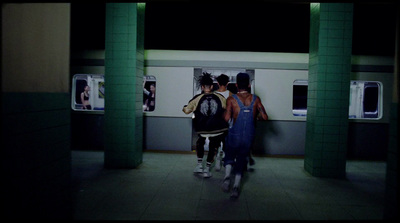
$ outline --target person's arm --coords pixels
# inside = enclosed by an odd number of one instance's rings
[[[184,106],[182,110],[185,114],[189,114],[194,111],[195,111],[198,102],[201,97],[200,98],[198,94],[197,96],[196,96],[190,100],[188,104]]]
[[[149,91],[145,88],[143,88],[143,93],[148,96],[150,96],[150,91]]]
[[[149,91],[145,88],[146,80],[144,77],[143,84],[143,93],[148,96],[150,95],[150,91]]]
[[[226,109],[224,113],[224,119],[227,123],[228,122],[231,120],[232,116],[232,111],[233,107],[232,103],[233,97],[228,97],[228,99],[226,101]]]
[[[83,108],[86,108],[86,106],[84,102],[84,94],[82,91],[81,96],[81,102],[83,106]]]
[[[258,120],[266,120],[264,121],[268,120],[268,116],[262,103],[260,98],[258,97],[257,96],[256,102],[256,106],[258,114],[257,117]]]
[[[193,107],[191,106],[190,105],[190,104],[186,105],[185,105],[182,110],[185,114],[189,114],[193,111]]]

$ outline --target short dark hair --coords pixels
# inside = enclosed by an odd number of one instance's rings
[[[223,74],[222,74],[216,78],[220,86],[221,85],[225,86],[227,85],[229,81],[229,77],[227,75]]]
[[[246,73],[238,73],[236,77],[236,82],[239,90],[240,89],[247,89],[250,82],[249,82],[250,80],[249,75]]]

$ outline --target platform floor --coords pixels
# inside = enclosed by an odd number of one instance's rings
[[[313,177],[303,169],[304,159],[294,158],[254,157],[256,164],[244,175],[240,197],[235,200],[230,199],[230,194],[223,192],[220,188],[224,174],[224,168],[219,172],[212,170],[213,177],[207,179],[192,173],[196,163],[196,153],[164,153],[147,151],[143,153],[143,162],[137,169],[104,169],[104,152],[98,151],[72,151],[73,215],[73,220],[379,220],[383,220],[385,182],[386,162],[360,161],[347,161],[346,168],[346,179],[330,179]]]

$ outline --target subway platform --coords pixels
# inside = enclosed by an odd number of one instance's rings
[[[73,220],[383,220],[384,204],[386,162],[368,161],[347,161],[346,168],[346,179],[314,178],[303,169],[304,158],[254,157],[256,164],[246,172],[242,181],[241,193],[238,199],[232,200],[229,193],[224,193],[220,187],[224,174],[224,167],[219,173],[212,169],[213,177],[205,178],[192,173],[197,161],[195,153],[168,153],[149,151],[143,152],[143,163],[135,169],[104,169],[104,152],[98,151],[72,151]]]

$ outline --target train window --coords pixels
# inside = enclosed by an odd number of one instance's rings
[[[381,90],[381,82],[359,81],[351,81],[350,88],[349,114],[349,119],[377,119],[381,118],[380,106],[381,102],[382,95]]]
[[[378,82],[352,80],[350,83],[349,110],[349,119],[380,119],[382,115],[381,111],[382,95],[382,84]],[[293,93],[292,110],[294,116],[306,116],[307,112],[307,104],[308,80],[296,80],[293,84]]]
[[[156,78],[153,76],[144,76],[143,87],[143,111],[147,112],[151,112],[155,110],[156,100]]]
[[[307,80],[295,80],[293,84],[293,96],[292,107],[293,115],[296,116],[306,116],[307,108],[307,100],[308,84]]]
[[[105,88],[104,81],[104,75],[100,74],[75,74],[72,81],[71,108],[76,111],[83,111],[87,112],[94,111],[104,111],[104,99],[105,95],[104,86]]]
[[[377,118],[378,116],[378,86],[379,88],[378,84],[374,83],[367,83],[369,84],[365,86],[364,93],[364,99],[363,104],[364,112],[364,116],[370,118]]]

